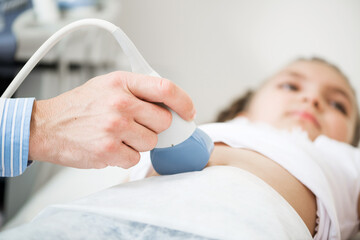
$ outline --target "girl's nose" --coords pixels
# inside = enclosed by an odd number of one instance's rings
[[[313,93],[314,94],[305,94],[303,97],[303,102],[305,102],[311,104],[315,109],[320,110],[321,110],[321,104],[322,106],[320,99],[318,95]]]

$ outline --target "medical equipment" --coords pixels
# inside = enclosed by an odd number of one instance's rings
[[[154,169],[160,174],[172,174],[184,172],[202,170],[208,162],[211,153],[213,149],[213,142],[204,132],[197,128],[194,122],[188,122],[180,118],[175,112],[164,105],[161,105],[169,110],[172,115],[172,122],[170,127],[166,130],[158,135],[158,142],[155,148],[151,152],[151,159]],[[62,38],[69,33],[86,26],[97,26],[110,32],[117,41],[130,61],[131,67],[133,72],[160,77],[149,65],[144,59],[131,41],[121,29],[113,24],[104,20],[96,19],[84,19],[72,23],[64,27],[51,36],[34,54],[28,61],[20,71],[6,90],[1,97],[11,97],[29,73],[46,53]]]
[[[60,12],[57,5],[56,1],[52,0],[32,0],[33,4],[34,13],[35,13],[37,21],[42,24],[50,23],[54,23],[60,19]]]
[[[12,1],[6,0],[8,1],[0,1],[0,50],[1,54],[0,55],[0,61],[3,65],[3,63],[12,64],[15,58],[17,41],[16,37],[12,30],[13,25],[16,19],[25,11],[31,7],[31,0]],[[5,70],[0,69],[0,73]]]

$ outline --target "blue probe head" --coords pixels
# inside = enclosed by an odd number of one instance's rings
[[[165,175],[181,173],[185,172],[198,171],[202,170],[207,164],[214,147],[214,144],[210,137],[204,132],[198,128],[196,128],[192,135],[184,141],[176,145],[171,147],[161,148],[154,148],[150,153],[151,161],[155,171],[161,175]]]

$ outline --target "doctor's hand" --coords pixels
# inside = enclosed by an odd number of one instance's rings
[[[114,72],[106,75],[95,77],[79,87],[51,99],[39,101],[35,101],[31,120],[30,133],[29,159],[34,160],[51,162],[57,164],[79,168],[103,168],[107,166],[116,166],[128,168],[137,164],[140,158],[139,152],[151,150],[157,145],[157,134],[167,129],[171,123],[171,115],[169,111],[151,102],[161,102],[168,106],[176,112],[185,120],[192,120],[195,114],[195,110],[191,99],[185,92],[173,83],[166,79],[125,72]]]

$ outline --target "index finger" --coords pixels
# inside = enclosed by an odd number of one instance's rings
[[[193,103],[189,95],[182,89],[168,79],[156,77],[133,73],[125,73],[126,86],[127,86],[129,91],[135,96],[141,99],[151,102],[159,103],[163,103],[167,106],[173,110],[181,117],[185,120],[189,121],[193,119],[195,115],[196,111]]]

